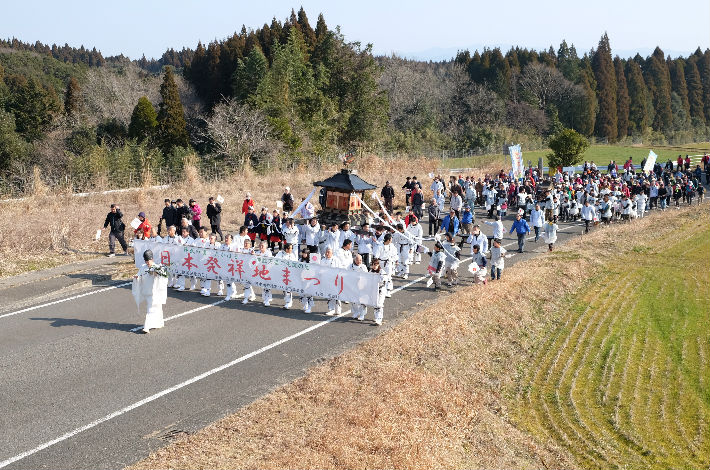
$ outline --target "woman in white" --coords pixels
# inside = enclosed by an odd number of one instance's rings
[[[144,325],[142,329],[142,333],[149,333],[150,329],[162,328],[164,325],[162,306],[166,303],[167,297],[167,278],[158,274],[151,270],[161,267],[153,262],[153,254],[151,250],[146,250],[143,254],[143,258],[145,262],[139,269],[133,280],[132,292],[138,308],[143,301],[146,305],[146,315]]]
[[[202,286],[201,295],[208,297],[212,294],[211,293],[212,280],[206,279],[202,281]],[[216,239],[216,233],[211,233],[208,238],[209,242],[206,248],[215,249],[220,249],[221,245]],[[218,281],[218,286],[219,290],[217,295],[222,296],[224,292],[224,281]]]
[[[256,256],[267,257],[273,257],[272,253],[268,247],[268,241],[262,240],[259,245],[259,250],[253,254]],[[269,307],[272,299],[271,289],[266,288],[262,288],[262,297],[263,305]]]
[[[539,238],[539,233],[544,224],[544,213],[541,208],[539,204],[535,204],[535,208],[531,211],[530,216],[530,225],[534,228],[535,234],[535,242],[537,242]],[[502,238],[500,237],[494,237],[497,238]]]
[[[333,250],[329,247],[325,250],[325,254],[320,263],[323,266],[329,266],[335,268],[342,268],[340,260],[333,255]],[[335,315],[340,315],[342,311],[341,301],[337,299],[328,299],[328,310],[326,314],[330,316]]]
[[[293,250],[293,246],[290,242],[286,242],[283,249],[277,253],[276,258],[297,262],[297,257]],[[290,309],[292,305],[293,299],[292,291],[288,290],[288,289],[284,291],[284,309]]]
[[[548,245],[549,252],[553,250],[553,246],[557,239],[557,234],[558,228],[557,221],[557,217],[554,217],[552,221],[549,221],[545,224],[543,238]]]
[[[242,282],[244,290],[242,303],[246,304],[250,301],[254,301],[256,298],[254,291],[246,277]],[[250,238],[244,241],[244,245],[240,251],[242,253],[252,255],[253,251]]]
[[[166,237],[163,238],[163,243],[170,244],[178,244],[178,238],[176,235],[176,228],[173,224],[167,228],[168,233]],[[177,287],[177,282],[178,282],[176,277],[172,275],[170,267],[168,267],[168,283],[167,287]]]

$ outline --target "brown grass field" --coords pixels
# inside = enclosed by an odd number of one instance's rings
[[[102,235],[101,241],[93,241],[96,230],[102,227],[111,203],[120,204],[126,225],[141,211],[145,211],[150,221],[156,224],[162,212],[164,198],[194,198],[204,210],[209,196],[222,195],[225,199],[222,221],[223,230],[236,231],[243,221],[241,206],[245,193],[249,191],[259,207],[263,205],[273,210],[285,187],[289,185],[297,203],[311,192],[313,182],[328,177],[340,169],[338,164],[314,174],[305,168],[295,172],[274,171],[268,177],[251,172],[237,173],[220,181],[203,181],[195,168],[188,168],[184,173],[183,183],[164,190],[142,189],[137,191],[80,197],[58,192],[41,184],[37,184],[33,195],[18,201],[0,202],[0,209],[3,215],[0,219],[0,277],[12,276],[23,272],[46,268],[108,253],[107,230]],[[427,175],[441,165],[440,159],[413,159],[385,161],[375,156],[367,156],[355,162],[354,167],[365,180],[381,188],[389,178],[397,194],[397,202],[404,209],[404,192],[400,189],[407,175],[417,175],[426,190],[431,181]],[[129,227],[125,232],[128,241],[130,231]],[[318,206],[316,194],[313,202]]]
[[[584,391],[587,370],[568,376],[585,357],[572,355],[555,368],[548,365],[558,352],[564,352],[565,325],[572,321],[583,324],[586,317],[574,308],[606,273],[622,270],[641,254],[667,250],[669,238],[682,245],[708,236],[707,206],[652,214],[634,223],[596,230],[588,236],[576,238],[552,252],[506,269],[502,281],[486,286],[465,287],[448,296],[442,296],[390,330],[309,371],[304,377],[281,387],[243,409],[149,456],[129,469],[172,468],[635,468],[689,468],[680,462],[707,463],[707,439],[701,436],[708,426],[708,356],[707,309],[700,319],[704,327],[688,334],[693,357],[705,357],[689,375],[698,400],[686,404],[673,387],[677,377],[658,345],[648,348],[633,347],[628,354],[643,356],[633,367],[650,366],[644,374],[663,378],[659,381],[642,382],[636,393],[633,380],[621,381],[619,412],[635,411],[630,423],[640,437],[662,432],[676,410],[686,410],[688,429],[676,424],[672,436],[644,441],[644,447],[625,446],[622,453],[607,440],[607,417],[597,388]],[[695,261],[704,272],[698,298],[707,305],[708,252]],[[670,448],[673,456],[694,451],[695,460],[663,459]],[[455,315],[450,312],[451,295],[462,308]],[[553,407],[555,393],[572,394],[558,399],[562,407]],[[583,409],[569,408],[584,393]],[[638,371],[615,371],[635,380]],[[575,331],[603,331],[602,327],[593,325]],[[620,322],[628,315],[622,306],[616,314]],[[601,433],[592,433],[588,424],[597,422]],[[641,339],[633,330],[626,342]],[[634,401],[628,397],[635,393],[642,396]],[[603,378],[615,374],[603,369]],[[665,417],[657,415],[659,402]],[[637,402],[645,406],[625,406]]]

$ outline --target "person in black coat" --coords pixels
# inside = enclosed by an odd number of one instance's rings
[[[169,226],[177,226],[178,221],[177,216],[177,211],[173,201],[167,198],[164,200],[165,206],[162,211],[162,215],[158,223],[158,235],[161,235],[161,229],[162,227],[161,222],[165,221],[166,233]]]
[[[281,199],[283,206],[283,211],[290,214],[293,211],[294,201],[293,195],[290,192],[290,188],[286,186],[282,195]]]
[[[192,214],[189,207],[185,205],[182,199],[178,198],[176,201],[176,213],[175,220],[176,224],[181,222],[181,218],[187,218],[189,222],[192,218]]]
[[[117,204],[111,204],[110,212],[107,214],[103,228],[106,228],[110,226],[109,241],[109,252],[108,256],[111,257],[115,256],[115,243],[117,239],[126,255],[128,247],[124,237],[125,225],[122,220],[123,214]]]
[[[381,191],[381,196],[384,200],[384,204],[387,211],[391,213],[393,209],[393,200],[395,196],[394,190],[387,180],[385,185]]]
[[[221,242],[224,238],[221,229],[221,210],[222,212],[221,204],[215,201],[214,197],[210,197],[208,205],[206,209],[207,216],[210,222],[211,229],[211,233],[215,234],[219,234]]]

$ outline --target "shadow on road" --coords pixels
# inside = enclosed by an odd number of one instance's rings
[[[130,333],[131,329],[141,325],[135,324],[131,324],[107,322],[89,320],[65,318],[58,318],[37,317],[29,319],[34,320],[50,322],[50,326],[57,327],[76,326],[104,330],[114,330],[123,331]]]

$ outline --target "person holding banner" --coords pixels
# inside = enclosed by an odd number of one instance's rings
[[[324,257],[321,260],[320,264],[323,266],[329,266],[335,268],[344,268],[341,264],[339,259],[335,257],[332,249],[330,246],[326,248]],[[342,305],[340,299],[329,299],[327,303],[328,303],[328,310],[325,314],[329,316],[338,315],[342,314]]]
[[[277,253],[276,258],[292,261],[297,261],[297,257],[293,251],[293,244],[286,242],[282,250]],[[283,308],[287,310],[291,308],[293,300],[293,296],[290,290],[286,289],[284,292],[284,304]]]
[[[310,253],[318,253],[318,248],[320,237],[320,233],[321,229],[318,223],[317,218],[313,217],[309,221],[304,227],[305,237],[305,243]]]
[[[312,296],[301,296],[301,301],[303,308],[304,313],[310,314],[314,305],[314,300]],[[311,263],[311,253],[308,248],[304,247],[301,251],[298,261],[302,263]]]
[[[361,255],[355,254],[350,265],[349,265],[347,269],[358,272],[367,272],[367,267],[363,264]],[[364,320],[366,312],[366,306],[358,303],[352,303],[351,306],[352,318],[356,318],[360,321]]]

